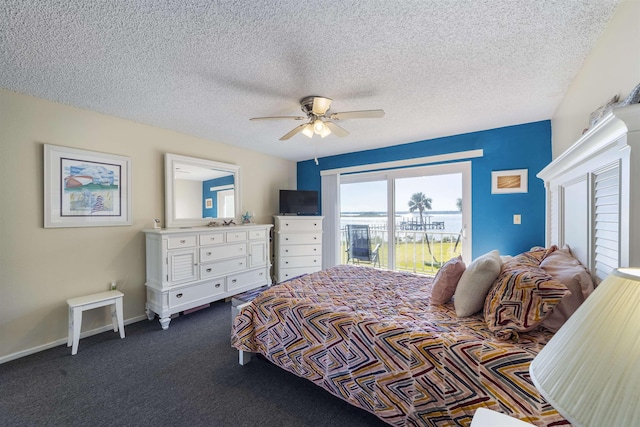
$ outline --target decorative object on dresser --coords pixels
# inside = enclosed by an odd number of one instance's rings
[[[275,259],[275,282],[279,283],[294,277],[318,271],[322,268],[322,232],[323,216],[274,216],[275,222],[275,241],[274,245]]]
[[[550,403],[574,426],[640,426],[640,410],[638,406],[640,399],[640,365],[637,361],[640,357],[640,268],[621,268],[614,270],[573,314],[534,359],[530,366],[531,379],[544,398]]]
[[[158,313],[163,330],[167,329],[171,319],[171,315],[265,285],[270,284],[270,245],[269,240],[271,224],[252,224],[250,225],[234,225],[220,228],[196,227],[188,229],[177,228],[160,230],[156,229],[143,230],[146,236],[146,274],[147,300],[145,306],[147,315],[150,321]]]

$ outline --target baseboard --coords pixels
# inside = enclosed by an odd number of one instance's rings
[[[62,345],[66,345],[68,341],[66,337],[61,339],[35,347],[0,357],[0,364],[1,364],[45,350]],[[81,332],[80,338],[84,338],[90,336],[109,331],[113,331],[113,324],[109,324],[102,327],[87,331]],[[124,323],[126,325],[138,322],[144,320],[148,320],[146,315],[142,315],[125,320]]]

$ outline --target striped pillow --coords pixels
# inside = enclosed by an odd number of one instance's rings
[[[504,264],[501,272],[486,298],[484,306],[484,316],[488,326],[498,339],[518,341],[518,332],[526,332],[535,329],[552,311],[561,301],[563,297],[570,293],[566,286],[546,273],[543,269],[528,262],[522,263],[515,259]]]

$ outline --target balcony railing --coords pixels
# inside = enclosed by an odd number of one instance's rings
[[[393,241],[395,252],[395,271],[407,271],[422,274],[433,275],[448,260],[461,254],[462,243],[461,238],[461,233],[456,233],[432,230],[413,230],[396,228],[395,235]],[[369,224],[371,250],[379,244],[378,253],[380,268],[389,269],[388,255],[389,251],[389,244],[388,231],[386,225],[380,224]],[[347,264],[347,237],[346,228],[342,227],[341,232],[341,263]]]

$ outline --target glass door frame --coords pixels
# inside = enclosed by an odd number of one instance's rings
[[[471,183],[471,161],[466,161],[439,164],[368,172],[358,172],[340,175],[339,184],[345,184],[387,180],[387,220],[388,238],[390,242],[395,234],[395,179],[406,178],[426,176],[456,174],[462,174],[462,226],[461,235],[463,261],[468,265],[471,261],[472,240],[471,219],[472,188]],[[395,269],[395,245],[389,244],[387,264],[390,270]],[[338,217],[337,224],[341,223]]]

